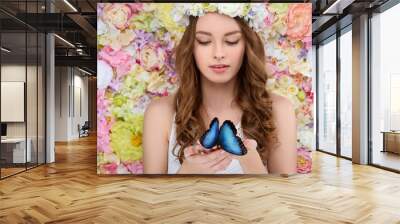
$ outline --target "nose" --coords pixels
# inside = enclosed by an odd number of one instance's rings
[[[214,59],[219,60],[221,60],[225,58],[225,53],[223,47],[223,45],[221,44],[217,44],[219,43],[215,44],[214,49]]]

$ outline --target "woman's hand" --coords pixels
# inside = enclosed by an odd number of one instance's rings
[[[232,162],[232,156],[228,153],[221,149],[215,148],[210,151],[204,148],[200,144],[196,144],[198,145],[191,146],[184,149],[184,159],[180,169],[178,170],[177,174],[214,174],[219,171],[225,170],[228,165]]]
[[[244,139],[243,142],[247,150],[247,154],[243,156],[237,156],[233,155],[233,158],[238,159],[242,167],[244,173],[247,174],[267,174],[268,172],[262,161],[262,160],[257,150],[257,142],[253,139]]]

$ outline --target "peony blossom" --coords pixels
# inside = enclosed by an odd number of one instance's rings
[[[164,63],[166,56],[165,52],[161,47],[160,45],[154,44],[147,44],[141,49],[139,49],[137,61],[138,65],[139,64],[147,71],[161,71],[164,67]]]
[[[128,170],[130,172],[134,174],[142,174],[143,172],[143,164],[141,162],[137,161],[130,163],[126,163],[125,166]]]
[[[304,147],[301,147],[297,149],[297,172],[305,174],[306,173],[310,173],[312,169],[312,163],[311,152]]]
[[[312,5],[308,3],[302,3],[298,4],[291,4],[289,7],[287,18],[287,30],[286,35],[287,35],[289,39],[296,40],[301,40],[305,37],[311,36],[311,32],[312,28],[311,20],[312,12],[311,14],[312,6]]]
[[[118,166],[116,163],[107,163],[109,164],[104,164],[101,166],[104,171],[108,174],[117,174],[117,170]]]
[[[122,30],[128,27],[128,22],[131,17],[136,14],[141,9],[142,5],[143,4],[105,4],[105,6],[103,9],[103,17],[104,21],[112,25],[118,29]]]
[[[106,46],[98,53],[99,59],[105,60],[109,64],[116,69],[117,76],[121,77],[125,75],[131,70],[132,58],[128,53],[122,50],[115,50],[110,47]]]

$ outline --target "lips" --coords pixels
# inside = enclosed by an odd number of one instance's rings
[[[229,67],[229,65],[221,64],[217,64],[215,65],[208,66],[216,73],[224,73]]]

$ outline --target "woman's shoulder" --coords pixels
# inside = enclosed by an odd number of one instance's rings
[[[155,125],[157,126],[159,130],[168,130],[168,134],[170,128],[172,124],[173,117],[175,112],[174,103],[174,95],[168,95],[170,96],[166,96],[159,98],[153,99],[147,107],[144,115],[146,124],[146,120],[148,124]]]
[[[273,111],[280,112],[285,112],[285,111],[289,112],[293,110],[293,105],[291,101],[287,98],[283,96],[274,93],[270,93],[270,96],[272,101],[272,105]]]
[[[165,96],[158,98],[153,99],[150,103],[146,109],[145,114],[145,116],[148,116],[162,118],[171,118],[167,120],[171,120],[175,112],[174,101],[174,94],[170,94],[172,95]]]
[[[291,101],[287,98],[283,96],[276,94],[270,94],[270,95],[272,102],[272,112],[275,122],[280,125],[283,124],[291,122],[295,122],[295,111],[294,106]]]
[[[166,115],[166,113],[169,115],[173,115],[174,111],[175,113],[174,102],[174,95],[170,95],[166,96],[154,99],[151,101],[146,110],[147,111],[145,112],[150,111],[153,113],[158,113]]]

